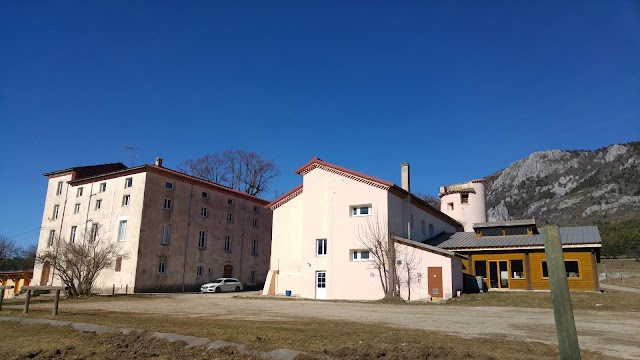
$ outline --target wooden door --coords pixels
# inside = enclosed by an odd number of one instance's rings
[[[442,298],[443,296],[443,292],[442,285],[443,287],[442,276],[442,267],[428,267],[428,279],[429,295],[433,297],[437,297]]]
[[[232,277],[233,275],[233,266],[231,265],[225,265],[224,268],[223,273],[223,277]]]
[[[40,286],[45,286],[47,285],[50,273],[50,265],[47,263],[46,262],[43,266],[41,276]]]

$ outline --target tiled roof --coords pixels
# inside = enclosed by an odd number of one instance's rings
[[[477,237],[475,233],[471,232],[457,232],[455,233],[442,233],[431,239],[426,240],[424,243],[441,248],[450,250],[500,248],[537,247],[544,247],[544,239],[542,234],[526,235],[498,236],[491,236]],[[581,226],[577,227],[560,227],[560,233],[563,246],[574,245],[594,245],[601,246],[602,242],[597,226]]]

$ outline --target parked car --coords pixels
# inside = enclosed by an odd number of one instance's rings
[[[201,292],[216,292],[216,293],[228,291],[237,291],[235,292],[242,291],[243,287],[242,283],[238,280],[234,278],[218,278],[212,282],[205,284],[201,286]]]

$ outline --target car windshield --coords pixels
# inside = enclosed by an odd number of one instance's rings
[[[213,283],[222,283],[224,279],[217,279],[213,281],[211,282]]]

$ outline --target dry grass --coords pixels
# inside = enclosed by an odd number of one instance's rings
[[[623,286],[636,288],[640,288],[640,262],[633,259],[601,259],[601,263],[597,265],[599,273],[608,273],[609,278],[605,280],[601,280],[602,283]]]

